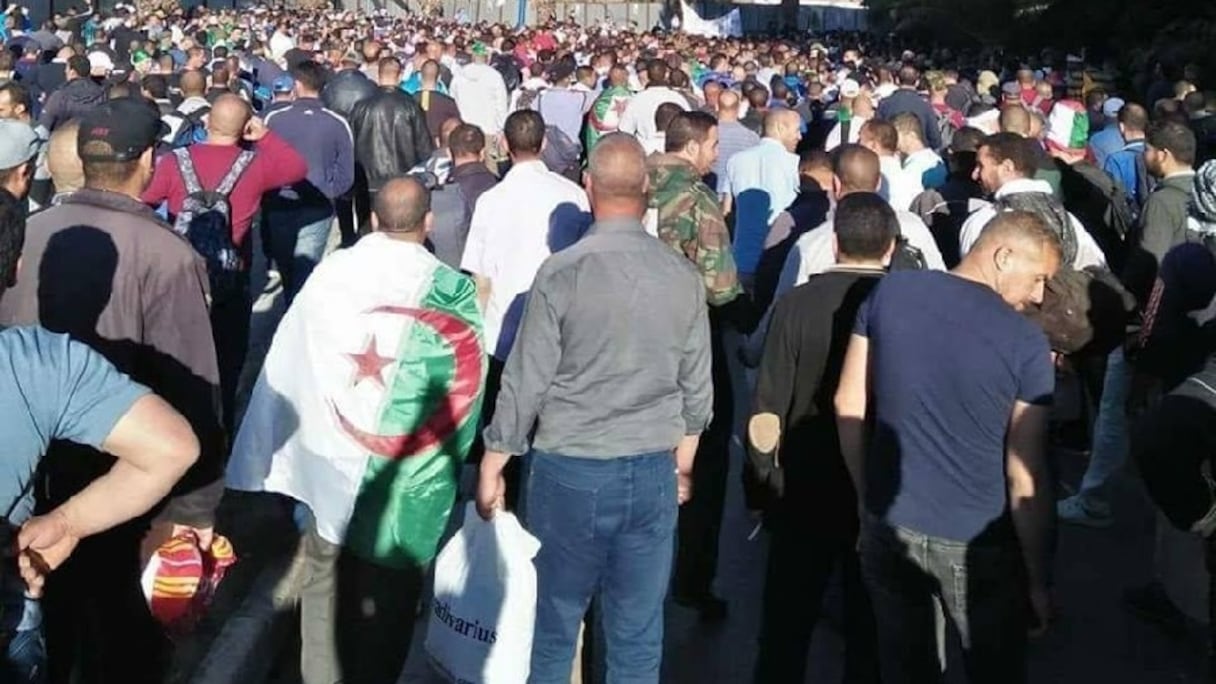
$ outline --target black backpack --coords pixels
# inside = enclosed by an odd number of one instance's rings
[[[581,168],[582,147],[557,127],[549,124],[545,132],[545,143],[541,156],[542,160],[550,171],[559,174],[576,183],[581,183],[582,166]]]
[[[186,114],[176,111],[166,116],[179,119],[181,122],[174,132],[170,146],[174,149],[180,149],[206,140],[207,134],[204,118],[209,114],[210,107],[205,106]]]
[[[242,281],[239,275],[245,271],[245,263],[232,239],[232,212],[229,197],[235,186],[254,158],[254,151],[242,150],[232,167],[214,190],[205,190],[199,180],[187,148],[173,150],[187,193],[180,212],[175,217],[174,230],[185,237],[204,259],[211,284],[212,301],[220,300],[237,293]]]
[[[890,271],[907,270],[925,270],[929,267],[922,251],[910,243],[902,233],[896,236],[896,243],[889,267]]]

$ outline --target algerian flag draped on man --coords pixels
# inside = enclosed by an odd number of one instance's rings
[[[280,323],[237,436],[227,475],[230,488],[283,493],[307,504],[315,516],[318,535],[373,562],[393,567],[424,564],[432,559],[455,497],[459,469],[477,431],[485,363],[481,317],[472,280],[438,261],[421,246],[373,232],[351,248],[333,254],[318,266]]]

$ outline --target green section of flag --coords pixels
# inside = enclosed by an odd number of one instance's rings
[[[371,454],[347,532],[346,545],[354,554],[389,567],[423,566],[433,558],[455,499],[460,466],[474,439],[479,425],[482,381],[471,411],[445,441],[420,453],[396,461]],[[402,337],[396,355],[400,361],[388,387],[387,400],[381,414],[379,430],[382,434],[409,434],[419,429],[446,400],[456,369],[452,348],[429,326],[414,323]],[[480,340],[482,334],[480,313],[477,307],[475,287],[471,279],[445,266],[436,267],[432,286],[418,307],[447,312],[467,322]],[[484,382],[485,359],[472,360],[478,365]]]

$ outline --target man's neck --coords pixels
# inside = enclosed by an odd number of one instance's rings
[[[421,245],[425,243],[426,237],[426,232],[422,230],[415,230],[413,231],[375,231],[390,239],[399,242]]]
[[[142,192],[142,187],[138,188],[134,187],[109,187],[98,184],[90,184],[86,181],[85,189],[106,192],[121,195],[136,201],[140,201],[140,196]]]
[[[529,162],[538,162],[542,160],[539,154],[520,154],[512,153],[510,157],[512,164],[517,166]]]
[[[853,259],[842,255],[838,255],[835,270],[851,270],[880,271],[885,268],[884,264],[880,261],[860,259]]]
[[[473,156],[464,156],[452,159],[452,163],[455,168],[466,164],[481,163],[483,162],[479,157]]]

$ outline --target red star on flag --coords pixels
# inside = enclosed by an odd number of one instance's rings
[[[618,115],[623,115],[629,103],[627,99],[621,98],[615,100],[610,109]]]
[[[381,376],[381,372],[384,367],[393,363],[396,359],[380,356],[377,351],[375,337],[371,335],[367,340],[365,350],[360,353],[346,353],[345,355],[355,363],[355,374],[351,384],[356,385],[364,379],[372,379],[383,388],[385,384]]]

